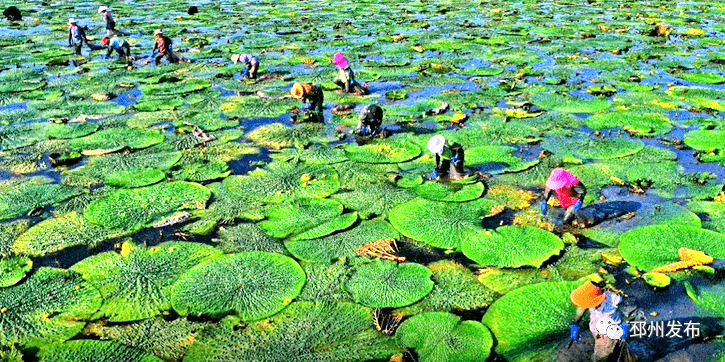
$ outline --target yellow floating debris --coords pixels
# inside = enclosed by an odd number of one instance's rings
[[[625,186],[626,183],[620,178],[619,178],[615,176],[611,176],[610,179],[610,181],[617,185],[621,186]]]
[[[121,251],[121,255],[124,256],[124,257],[129,255],[131,251],[132,247],[131,248],[131,243],[127,242],[125,242],[122,244]]]
[[[686,29],[684,33],[689,36],[701,36],[705,35],[705,31],[701,29],[689,28],[687,29]]]
[[[392,35],[391,37],[394,42],[399,42],[405,39],[406,38],[402,35]]]
[[[452,123],[457,124],[463,123],[468,118],[466,114],[464,113],[457,113],[452,116],[451,121]]]
[[[603,260],[606,264],[614,266],[619,265],[623,262],[623,257],[617,253],[613,252],[603,252],[601,255]]]
[[[411,49],[417,51],[415,52],[423,53],[424,51],[424,49],[419,45],[415,45],[417,46],[412,46]]]
[[[386,260],[401,262],[405,261],[405,257],[395,255],[397,252],[397,246],[394,239],[384,239],[369,243],[360,247],[355,250],[358,254],[374,258],[378,258]]]
[[[498,205],[491,207],[490,212],[485,216],[487,217],[491,217],[496,216],[504,212],[506,208],[506,205]]]
[[[702,264],[710,264],[714,262],[714,258],[701,251],[696,250],[682,247],[678,250],[678,255],[681,261],[696,261]]]
[[[716,202],[725,203],[725,191],[722,192],[721,192],[716,196],[714,197],[714,201]]]

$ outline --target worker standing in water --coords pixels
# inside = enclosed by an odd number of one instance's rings
[[[561,206],[566,209],[563,221],[564,225],[569,224],[576,218],[580,225],[584,225],[579,212],[582,208],[587,191],[582,182],[574,175],[562,168],[555,168],[551,173],[546,182],[545,196],[540,206],[542,215],[546,215],[549,207],[548,200],[555,194]]]

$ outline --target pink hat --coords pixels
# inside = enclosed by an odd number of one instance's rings
[[[334,64],[340,68],[343,69],[347,68],[348,64],[348,60],[346,59],[344,55],[338,52],[339,53],[334,54],[332,62]]]
[[[559,189],[566,186],[574,185],[579,183],[579,179],[574,175],[564,169],[560,168],[555,168],[551,173],[549,177],[546,182],[546,187],[553,190]]]

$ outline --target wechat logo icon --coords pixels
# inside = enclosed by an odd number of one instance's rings
[[[608,317],[604,317],[599,319],[596,323],[595,328],[599,335],[603,335],[613,340],[621,340],[624,334],[624,331],[620,323],[616,323],[612,318]]]

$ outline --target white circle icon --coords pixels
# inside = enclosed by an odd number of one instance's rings
[[[609,317],[604,317],[597,320],[595,327],[596,330],[599,335],[606,335],[607,333],[607,328],[612,325],[616,325],[613,319]]]
[[[617,340],[621,339],[624,333],[624,332],[620,325],[614,324],[607,327],[606,333],[605,335],[609,338],[613,340]]]

